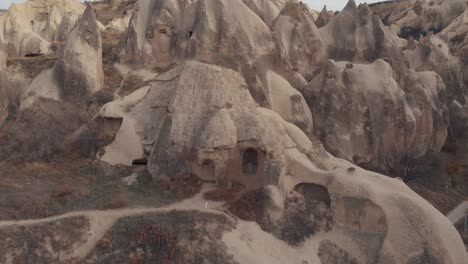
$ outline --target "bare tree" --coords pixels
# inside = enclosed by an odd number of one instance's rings
[[[396,177],[400,177],[406,182],[418,177],[416,173],[416,160],[410,151],[406,147],[401,151],[395,150],[392,154],[388,156],[386,160],[386,164],[390,174]]]

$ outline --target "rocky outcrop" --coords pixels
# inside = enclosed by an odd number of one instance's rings
[[[445,76],[444,80],[450,88],[449,94],[450,122],[448,147],[462,151],[465,149],[465,143],[468,138],[466,131],[468,124],[468,92],[466,88],[468,83],[468,10],[465,10],[462,14],[451,23],[438,34],[422,41],[421,46],[429,47],[431,51],[426,63],[426,67],[431,67]]]
[[[381,259],[382,263],[391,256],[397,263],[404,263],[410,255],[420,252],[428,245],[429,251],[443,261],[456,263],[465,252],[460,239],[447,219],[414,193],[402,182],[357,168],[347,161],[334,158],[326,152],[316,140],[311,141],[298,127],[286,121],[274,111],[258,106],[250,94],[245,81],[239,73],[222,67],[188,60],[156,77],[150,87],[141,88],[124,99],[125,103],[112,102],[104,106],[100,114],[103,118],[124,118],[115,140],[105,152],[102,158],[125,157],[127,163],[134,159],[148,158],[148,169],[155,178],[178,178],[190,173],[206,180],[216,180],[220,185],[228,186],[232,183],[241,183],[249,189],[257,189],[263,186],[279,190],[274,194],[279,196],[273,199],[281,204],[298,184],[314,184],[326,189],[330,194],[336,219],[333,237],[352,242],[343,244],[336,240],[332,241],[354,256],[358,256],[364,262],[374,259]],[[349,73],[352,82],[359,78],[359,69],[377,67],[375,71],[385,71],[385,81],[376,80],[368,88],[385,87],[384,91],[397,98],[392,103],[404,103],[404,94],[395,83],[381,85],[390,81],[391,69],[385,62],[379,60],[372,66],[355,66],[356,73]],[[126,142],[133,142],[132,146],[141,146],[131,155],[127,155]],[[372,248],[368,246],[370,234],[374,234]],[[369,91],[369,95],[379,98],[378,92]],[[438,232],[423,232],[428,228],[433,231],[436,225]],[[373,215],[364,221],[360,215]],[[313,235],[305,239],[312,241],[316,239]],[[404,238],[418,236],[417,240]],[[406,114],[411,115],[410,105]],[[363,89],[356,83],[355,89]],[[362,246],[350,247],[354,243]],[[128,105],[121,109],[118,105]],[[391,144],[382,144],[387,148]]]
[[[264,0],[243,0],[243,3],[246,5],[264,21],[267,25],[271,27],[279,14],[288,1],[289,0],[280,0],[276,1]]]
[[[467,46],[468,42],[466,35],[468,32],[468,10],[465,10],[460,16],[455,19],[437,35],[443,36],[448,39],[451,47],[451,51],[460,56],[465,56],[461,52],[462,49]]]
[[[89,4],[85,11],[78,21],[76,25],[68,36],[62,49],[60,49],[60,55],[53,68],[45,70],[35,77],[25,91],[21,99],[21,109],[25,109],[33,106],[36,101],[41,98],[45,98],[56,101],[64,100],[83,107],[86,109],[91,103],[94,94],[103,88],[104,76],[102,62],[102,41],[94,11]]]
[[[54,42],[64,43],[66,40],[66,39],[75,26],[76,20],[73,20],[73,17],[69,16],[65,16],[62,20],[59,26],[56,34],[54,37]]]
[[[0,41],[8,45],[9,49],[9,54],[13,56],[23,56],[29,53],[40,53],[44,54],[49,53],[49,49],[50,43],[56,40],[59,36],[64,34],[59,32],[60,25],[63,19],[67,16],[71,21],[72,25],[84,11],[84,7],[79,0],[36,0],[23,3],[18,3],[12,4],[8,11],[4,15],[0,16]]]
[[[391,29],[400,36],[404,38],[411,36],[416,39],[418,39],[420,35],[425,35],[431,32],[437,33],[446,27],[455,19],[462,14],[466,6],[466,1],[462,0],[441,0],[437,1],[421,0],[411,0],[392,3],[384,3],[374,6],[373,8]]]
[[[315,25],[319,28],[323,27],[331,21],[332,17],[328,11],[326,7],[327,6],[324,6],[318,17],[315,22]]]
[[[414,0],[407,0],[401,1],[398,0],[394,1],[383,1],[369,4],[369,6],[375,14],[379,16],[379,17],[386,26],[389,26],[391,23],[400,19],[405,15],[405,11],[411,9],[414,5]]]
[[[274,50],[274,44],[268,26],[240,0],[218,2],[213,0],[195,1],[183,1],[165,0],[161,2],[146,0],[137,2],[138,8],[131,21],[127,41],[127,55],[130,59],[147,64],[160,67],[166,67],[179,60],[194,59],[220,64],[230,68],[239,69],[244,64],[252,64],[260,57],[266,55]],[[235,39],[228,36],[234,32],[239,32]],[[233,53],[239,54],[236,58],[231,58]]]
[[[268,25],[241,0],[227,1],[208,0],[184,1],[167,0],[161,1],[146,0],[138,2],[136,11],[130,22],[129,29],[127,34],[125,56],[120,60],[140,65],[145,65],[150,68],[166,68],[180,61],[191,59],[210,63],[233,69],[243,74],[257,102],[263,105],[267,105],[266,92],[260,83],[264,81],[260,75],[266,74],[266,67],[282,66],[271,31]],[[237,34],[234,39],[231,34]]]
[[[324,40],[328,47],[328,51],[330,58],[338,61],[343,60],[357,62],[372,62],[379,58],[386,59],[396,69],[400,69],[405,68],[406,63],[401,50],[404,42],[384,26],[378,16],[374,15],[366,4],[362,4],[357,7],[354,0],[350,0],[344,9],[324,27],[320,28],[320,32]]]
[[[104,79],[102,60],[102,42],[98,24],[93,8],[89,4],[85,11],[78,21],[76,25],[67,38],[62,54],[54,67],[55,76],[58,80],[63,98],[69,101],[79,104],[84,104],[88,103],[90,95],[94,94],[102,88]]]
[[[0,45],[0,127],[8,116],[9,112],[8,105],[9,107],[9,99],[6,92],[6,75],[5,77],[6,69],[6,65],[7,53],[6,48],[4,45]]]
[[[417,44],[415,48],[406,49],[405,54],[407,56],[410,66],[410,68],[419,71],[435,71],[442,77],[447,88],[447,96],[449,100],[459,100],[463,105],[465,102],[465,96],[468,95],[464,88],[463,82],[462,69],[459,59],[455,57],[450,53],[450,49],[445,41],[437,36],[430,34]]]
[[[448,146],[461,153],[468,150],[468,147],[466,143],[468,139],[468,106],[462,104],[455,100],[453,100],[449,106],[451,121],[449,131],[449,135]]]
[[[365,4],[357,7],[352,0],[343,11],[319,30],[315,24],[312,11],[298,1],[224,0],[139,0],[132,16],[117,69],[124,75],[123,83],[130,82],[131,74],[140,77],[134,86],[117,88],[115,94],[86,125],[78,114],[89,121],[89,101],[102,87],[101,37],[95,15],[90,5],[67,37],[60,33],[58,40],[66,39],[56,65],[37,76],[24,95],[21,107],[38,106],[30,111],[30,120],[38,122],[41,131],[53,131],[73,122],[73,134],[68,127],[45,143],[67,141],[65,149],[79,152],[81,157],[94,157],[113,165],[147,164],[146,169],[157,184],[166,179],[176,180],[192,175],[202,180],[217,182],[220,187],[243,186],[246,192],[260,193],[260,199],[248,202],[248,208],[260,205],[253,222],[238,221],[234,235],[241,234],[243,228],[265,228],[258,234],[296,244],[304,243],[305,260],[314,263],[324,258],[331,262],[340,257],[361,263],[406,263],[426,253],[441,263],[461,264],[466,255],[462,241],[450,221],[401,181],[359,168],[356,164],[366,164],[380,169],[408,154],[416,158],[430,151],[439,151],[445,140],[447,128],[446,88],[440,76],[434,72],[410,70],[402,49],[406,43],[385,27]],[[415,41],[407,53],[421,49]],[[287,248],[285,243],[275,240],[278,249]],[[455,105],[450,110],[457,116],[461,107]],[[279,233],[266,234],[269,224]],[[232,254],[234,260],[242,263],[242,256]],[[64,20],[61,32],[66,32],[68,21]],[[183,202],[183,208],[194,206]],[[328,61],[329,55],[337,61]]]
[[[294,70],[303,76],[306,80],[310,80],[321,71],[322,65],[327,60],[327,52],[326,47],[310,13],[307,7],[304,3],[298,3],[295,1],[289,1],[281,11],[274,24],[274,28],[278,39],[285,53],[286,59]]]
[[[440,77],[432,72],[411,72],[411,84],[407,90],[402,89],[394,78],[394,73],[390,65],[382,60],[377,60],[373,64],[367,65],[330,61],[326,69],[317,77],[307,85],[303,92],[312,110],[315,122],[315,132],[324,144],[326,149],[336,156],[344,158],[358,164],[365,164],[379,170],[388,170],[388,162],[395,159],[399,160],[406,155],[416,158],[424,155],[428,151],[439,151],[443,145],[447,136],[448,114],[446,103],[441,97],[445,92],[445,87]]]

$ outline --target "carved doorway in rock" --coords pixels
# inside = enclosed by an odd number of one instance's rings
[[[257,172],[259,163],[258,158],[258,152],[254,149],[250,148],[245,150],[244,150],[242,154],[242,173],[247,174],[256,174]]]
[[[202,162],[201,169],[201,177],[203,180],[216,181],[215,165],[213,161],[211,160],[205,160]]]

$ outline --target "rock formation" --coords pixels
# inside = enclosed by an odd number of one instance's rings
[[[6,92],[6,78],[5,74],[6,70],[6,63],[7,55],[6,48],[5,46],[0,44],[0,127],[8,116],[9,110],[8,108],[9,104],[9,99]]]
[[[319,29],[324,40],[328,47],[328,51],[331,59],[358,62],[372,62],[379,58],[387,59],[394,68],[404,68],[406,63],[401,52],[401,48],[404,42],[391,31],[386,28],[378,17],[374,15],[366,4],[362,4],[357,7],[354,1],[351,0],[342,11],[325,26]]]
[[[358,6],[351,0],[342,12],[318,29],[313,14],[306,5],[297,1],[227,0],[138,0],[115,65],[106,65],[114,68],[122,83],[96,114],[90,105],[103,87],[102,40],[99,30],[112,30],[100,26],[89,4],[69,34],[71,20],[63,19],[54,39],[65,43],[53,68],[42,71],[31,83],[21,99],[21,109],[25,114],[31,106],[53,104],[54,108],[38,107],[32,111],[49,116],[50,109],[75,109],[90,121],[85,124],[75,117],[73,127],[82,126],[70,133],[65,129],[65,150],[90,159],[98,159],[112,166],[146,163],[148,173],[157,185],[166,180],[178,181],[188,176],[217,183],[222,189],[240,185],[244,189],[235,200],[240,201],[252,193],[257,194],[244,210],[254,209],[251,225],[289,243],[281,242],[279,248],[292,248],[303,242],[307,249],[302,260],[308,263],[338,259],[355,260],[359,263],[382,263],[391,264],[423,261],[426,257],[439,263],[461,264],[467,255],[462,240],[450,222],[430,204],[414,192],[402,181],[362,169],[356,165],[367,165],[377,170],[387,170],[390,163],[399,163],[404,156],[420,157],[431,151],[439,152],[446,141],[450,113],[457,121],[449,124],[457,135],[466,127],[463,104],[464,90],[460,88],[456,61],[438,37],[430,36],[417,43],[401,39],[381,22],[366,4]],[[131,76],[140,81],[131,87],[123,87]],[[232,259],[242,263],[243,255],[235,251]],[[422,14],[426,8],[424,4],[413,11]],[[246,222],[239,220],[237,228],[245,228]],[[61,123],[69,115],[59,114]],[[188,208],[201,209],[188,202]]]
[[[439,99],[445,92],[445,87],[440,77],[432,72],[423,72],[413,73],[413,79],[409,90],[402,89],[394,78],[394,74],[389,64],[380,59],[369,65],[354,64],[349,62],[337,62],[331,61],[322,73],[309,83],[303,92],[312,110],[315,122],[316,133],[329,151],[336,156],[342,157],[359,164],[369,163],[375,168],[386,170],[389,161],[395,159],[399,160],[405,155],[416,157],[423,156],[428,150],[439,152],[446,139],[448,120],[448,113],[445,100]]]
[[[148,170],[157,178],[178,178],[190,173],[207,180],[215,180],[225,186],[237,181],[253,189],[267,185],[278,186],[281,196],[285,196],[299,184],[307,183],[323,186],[330,192],[340,237],[345,237],[356,243],[369,243],[365,236],[375,231],[382,235],[374,242],[383,246],[364,250],[383,263],[391,257],[398,263],[404,261],[407,256],[424,250],[423,244],[408,240],[402,245],[401,240],[412,232],[418,233],[422,240],[428,242],[431,253],[441,260],[456,263],[464,247],[455,249],[450,247],[440,250],[441,246],[449,241],[448,235],[454,232],[447,229],[440,233],[423,231],[426,227],[435,225],[445,229],[446,219],[434,211],[428,210],[430,206],[408,190],[402,182],[353,168],[350,163],[332,157],[322,149],[318,143],[310,140],[300,129],[269,109],[258,107],[251,96],[241,75],[229,69],[193,61],[187,61],[156,77],[151,87],[138,89],[126,99],[128,105],[133,105],[128,113],[120,112],[113,102],[105,106],[100,115],[106,118],[124,118],[116,139],[102,157],[121,157],[129,153],[125,145],[134,140],[142,142],[141,149],[133,153],[140,154],[144,152],[144,144],[149,144]],[[385,222],[375,218],[365,223],[356,218],[359,228],[351,225],[352,211],[357,209],[348,207],[356,201],[363,214],[381,215]],[[393,87],[388,87],[386,92],[391,91],[403,101],[403,95],[394,81]],[[376,61],[377,65],[391,77],[390,67],[382,61]],[[344,248],[357,256],[360,249]],[[137,155],[127,155],[128,159],[143,158]],[[412,226],[408,220],[418,222],[417,226]],[[411,214],[411,220],[401,215]],[[119,136],[126,136],[126,140],[121,140]],[[413,212],[414,208],[418,208],[419,213]],[[456,239],[455,233],[450,239]]]
[[[424,0],[412,0],[408,1],[399,1],[388,5],[384,3],[376,5],[373,8],[393,31],[405,38],[412,36],[417,39],[418,39],[420,35],[425,35],[430,32],[438,33],[439,32],[446,27],[456,18],[463,13],[466,3],[464,0],[440,0],[436,1]]]
[[[419,71],[428,70],[437,72],[443,78],[447,88],[447,96],[450,101],[456,99],[461,100],[464,104],[464,99],[467,94],[464,88],[460,60],[452,55],[446,42],[437,36],[428,33],[428,36],[421,40],[414,49],[408,49],[404,52],[408,59],[411,68]]]
[[[248,6],[249,8],[269,26],[271,27],[281,11],[288,1],[288,0],[269,1],[267,0],[243,0],[244,4]]]
[[[317,18],[315,23],[318,28],[320,28],[324,26],[330,22],[332,18],[325,5]]]
[[[92,7],[88,5],[85,11],[76,24],[76,25],[67,37],[63,48],[60,52],[60,56],[52,69],[46,69],[34,79],[26,90],[23,96],[21,106],[22,109],[29,107],[39,98],[46,98],[58,101],[64,100],[87,107],[91,101],[91,96],[101,89],[103,85],[104,78],[102,62],[102,42],[98,24]],[[67,20],[64,21],[67,25]]]
[[[305,78],[309,80],[314,76],[319,73],[327,57],[327,53],[325,45],[315,24],[305,4],[293,1],[289,1],[282,10],[275,22],[274,28],[280,43],[284,49],[286,58],[293,69]]]
[[[100,90],[103,86],[104,76],[102,62],[102,42],[98,23],[94,11],[89,4],[83,14],[78,21],[75,27],[70,33],[65,44],[62,54],[54,68],[56,76],[62,89],[61,93],[64,98],[71,101],[82,104],[89,100],[89,95],[93,94]]]
[[[0,41],[8,45],[9,54],[14,55],[23,56],[29,53],[35,54],[40,53],[45,54],[49,52],[50,43],[56,40],[60,34],[58,30],[62,21],[65,17],[69,17],[72,25],[77,20],[78,16],[82,14],[84,10],[83,5],[77,0],[35,0],[22,3],[12,4],[9,10],[2,16],[0,16]]]

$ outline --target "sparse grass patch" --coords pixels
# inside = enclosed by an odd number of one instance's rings
[[[235,225],[224,216],[197,212],[172,212],[168,213],[129,217],[119,220],[99,242],[97,247],[90,253],[84,263],[92,263],[97,258],[103,263],[195,263],[234,263],[232,256],[227,253],[227,247],[221,240],[223,233],[233,229]]]
[[[0,185],[0,219],[17,219],[40,218],[72,211],[96,209],[100,210],[115,209],[125,207],[139,207],[144,206],[157,207],[191,197],[200,191],[201,183],[193,177],[166,182],[153,181],[147,171],[124,166],[111,166],[102,162],[92,162],[88,160],[80,159],[71,160],[65,158],[46,163],[29,163],[28,167],[21,163],[0,163],[0,174],[2,178]],[[136,183],[130,186],[121,179],[136,172],[138,176]],[[40,168],[40,173],[36,172],[35,168]]]
[[[209,200],[219,202],[223,201],[228,203],[233,201],[238,195],[241,191],[242,190],[242,186],[234,186],[234,187],[227,189],[218,189],[212,190],[207,192],[203,195],[206,200]]]
[[[87,218],[83,217],[72,217],[52,222],[33,225],[21,226],[15,226],[0,229],[0,263],[65,263],[60,259],[60,255],[70,251],[76,243],[84,239],[90,226]]]

